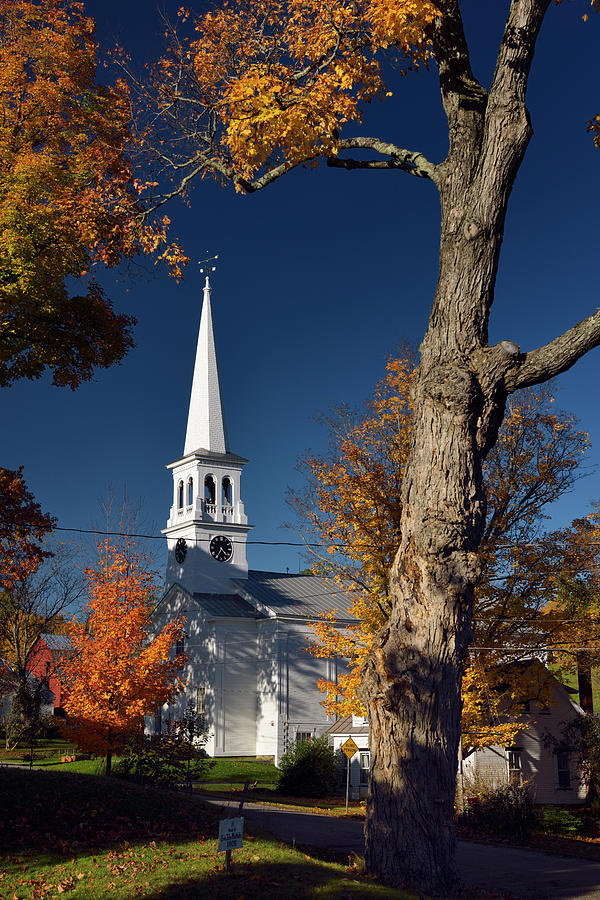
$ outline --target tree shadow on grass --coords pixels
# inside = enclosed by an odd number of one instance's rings
[[[272,898],[284,898],[290,900],[309,898],[349,900],[353,898],[372,898],[376,900],[416,900],[417,895],[399,889],[387,888],[357,874],[326,862],[307,861],[301,852],[295,852],[298,859],[285,862],[267,861],[234,862],[229,873],[222,868],[204,876],[179,881],[145,896],[145,900],[196,900],[200,897],[210,897],[214,900],[248,900]],[[286,848],[287,854],[295,854],[291,848]]]
[[[102,849],[123,842],[189,840],[201,840],[214,836],[218,814],[199,799],[187,794],[154,787],[143,787],[114,778],[58,772],[14,769],[0,769],[0,795],[3,809],[0,818],[0,849],[9,850],[70,854],[86,849]]]

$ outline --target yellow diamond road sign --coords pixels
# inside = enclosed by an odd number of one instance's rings
[[[351,737],[341,745],[341,749],[347,757],[349,760],[357,753],[359,749],[354,741]]]

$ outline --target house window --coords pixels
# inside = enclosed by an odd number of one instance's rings
[[[370,768],[370,751],[361,751],[359,759],[360,773],[360,786],[368,786]]]
[[[571,788],[571,781],[569,759],[569,752],[560,751],[556,753],[558,781],[558,790],[567,790]]]
[[[507,748],[506,752],[508,767],[509,782],[512,784],[520,784],[522,780],[522,750],[519,748]]]
[[[193,479],[191,476],[188,480],[187,491],[187,505],[192,507],[193,501]]]
[[[312,732],[308,731],[298,731],[296,734],[296,743],[305,742],[310,743],[312,739]]]
[[[178,485],[177,500],[177,505],[179,510],[183,509],[184,501],[184,485],[183,481],[179,481]]]
[[[178,657],[182,656],[184,653],[184,640],[185,639],[181,638],[176,640],[175,651],[175,656]]]

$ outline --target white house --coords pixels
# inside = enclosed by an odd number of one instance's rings
[[[495,745],[469,753],[462,762],[462,772],[459,765],[458,777],[464,789],[464,795],[475,794],[482,786],[495,787],[512,781],[527,782],[530,786],[534,801],[540,804],[575,805],[583,803],[586,797],[586,787],[578,777],[575,754],[566,752],[555,752],[545,745],[544,737],[548,734],[560,739],[561,725],[584,713],[572,698],[573,691],[552,678],[550,684],[553,702],[544,707],[531,701],[527,712],[522,715],[523,728],[509,746]],[[351,758],[350,769],[351,798],[356,799],[366,795],[370,764],[369,741],[369,728],[367,719],[357,716],[348,716],[329,726],[330,741],[336,751],[351,736],[359,750]]]
[[[208,276],[205,287],[183,456],[168,465],[173,475],[173,503],[165,530],[168,552],[165,594],[153,614],[157,628],[176,615],[185,618],[186,690],[175,705],[162,707],[154,726],[162,729],[166,717],[178,718],[189,698],[204,715],[209,738],[206,748],[209,755],[274,755],[276,763],[291,740],[323,733],[330,723],[322,707],[317,684],[318,678],[336,679],[342,661],[316,658],[305,651],[314,638],[309,624],[321,614],[334,612],[341,628],[354,621],[348,611],[349,596],[330,580],[317,577],[248,570],[245,541],[251,528],[243,504],[242,473],[247,459],[230,452],[224,422],[211,313],[211,291]]]
[[[470,753],[463,761],[463,774],[467,796],[470,786],[481,784],[493,785],[508,781],[527,782],[530,786],[534,801],[540,804],[575,805],[583,803],[586,797],[586,786],[577,775],[575,753],[557,752],[545,745],[544,739],[547,734],[560,739],[562,725],[578,715],[584,715],[583,710],[572,698],[574,691],[552,678],[550,684],[553,700],[545,707],[531,701],[522,717],[523,728],[509,746],[495,745]],[[542,665],[534,660],[533,665]]]

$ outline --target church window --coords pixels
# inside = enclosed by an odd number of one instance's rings
[[[205,503],[210,506],[214,507],[216,500],[216,492],[215,481],[212,475],[207,475],[204,482],[205,496]]]
[[[222,481],[222,503],[223,507],[232,507],[232,484],[231,479],[227,476],[225,476]]]
[[[179,481],[178,485],[177,500],[177,505],[179,510],[183,509],[184,493],[184,486],[183,481]]]
[[[184,640],[185,639],[181,638],[176,640],[175,649],[175,654],[176,658],[182,657],[185,651]]]
[[[187,491],[187,505],[190,506],[193,504],[193,479],[191,476],[188,480]]]

